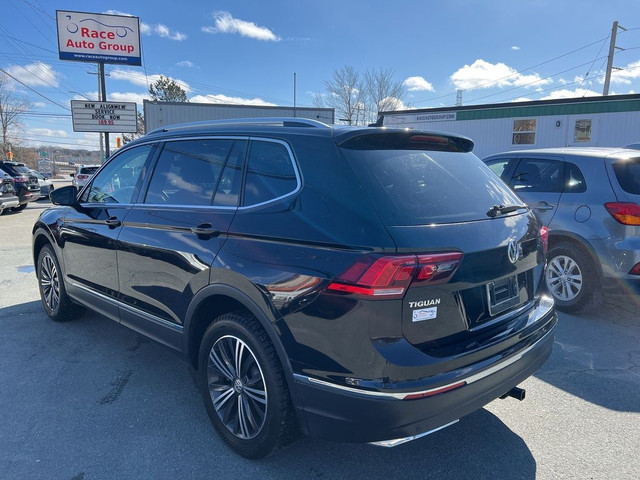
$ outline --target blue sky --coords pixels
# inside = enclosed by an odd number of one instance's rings
[[[161,74],[177,80],[186,90],[190,101],[274,105],[293,105],[293,74],[297,76],[297,106],[313,106],[313,96],[323,92],[334,71],[349,65],[363,74],[365,70],[393,69],[395,80],[405,83],[405,106],[415,108],[451,106],[456,104],[456,90],[461,89],[464,105],[600,95],[613,20],[621,22],[616,44],[625,50],[617,50],[610,94],[640,93],[640,0],[497,0],[295,1],[99,1],[4,0],[0,22],[0,67],[19,81],[9,81],[16,95],[29,97],[33,107],[21,118],[24,127],[20,136],[24,145],[55,145],[98,149],[97,133],[73,133],[68,101],[83,98],[78,93],[96,99],[97,84],[95,64],[58,60],[55,10],[127,14],[141,18],[143,67],[106,65],[108,100],[141,102],[148,97],[148,86]]]

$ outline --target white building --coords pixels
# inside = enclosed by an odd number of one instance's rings
[[[640,94],[623,95],[480,105],[383,112],[383,125],[393,127],[405,127],[436,131],[456,133],[469,137],[475,142],[474,153],[482,158],[494,153],[517,149],[574,146],[621,146],[640,141]]]
[[[218,120],[237,118],[266,117],[297,117],[316,120],[332,125],[335,121],[335,109],[327,108],[294,107],[239,105],[183,102],[157,102],[144,100],[143,105],[145,125],[145,131],[148,132],[154,129],[173,124],[197,121]]]

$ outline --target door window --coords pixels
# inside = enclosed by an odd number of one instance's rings
[[[516,193],[523,192],[561,192],[564,179],[563,165],[562,161],[543,159],[522,159],[516,168],[509,183]]]
[[[219,191],[221,195],[216,195],[216,205],[236,205],[241,179],[241,168],[247,141],[230,139],[198,139],[183,141],[167,142],[160,155],[152,176],[146,197],[145,203],[152,204],[209,206],[213,204],[214,192]]]
[[[136,199],[140,186],[140,181],[144,166],[150,153],[154,147],[149,145],[144,145],[126,150],[112,159],[94,178],[90,186],[84,193],[80,201],[84,203],[117,203],[124,204],[131,203]]]

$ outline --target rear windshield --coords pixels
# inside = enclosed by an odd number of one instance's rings
[[[350,149],[342,148],[343,152],[359,179],[364,190],[384,224],[392,226],[463,222],[489,219],[487,213],[493,205],[521,205],[522,201],[515,196],[496,174],[472,153],[413,150],[394,150]]]
[[[631,194],[640,195],[640,158],[635,158],[617,162],[612,165],[618,182],[624,191]]]
[[[81,174],[91,174],[95,173],[98,169],[100,167],[82,167],[80,171]]]

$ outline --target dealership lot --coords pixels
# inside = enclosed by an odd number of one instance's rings
[[[41,308],[31,254],[31,226],[48,202],[35,202],[19,213],[10,212],[0,218],[0,386],[3,419],[0,423],[0,469],[4,478],[218,478],[346,478],[559,478],[640,479],[640,466],[636,459],[640,436],[640,295],[621,289],[606,296],[606,306],[579,316],[561,314],[553,355],[537,374],[520,385],[528,390],[523,403],[512,399],[496,401],[449,428],[394,449],[331,443],[307,438],[265,460],[254,462],[239,457],[223,446],[206,416],[192,373],[176,354],[92,312],[72,323],[56,324],[48,320]]]

